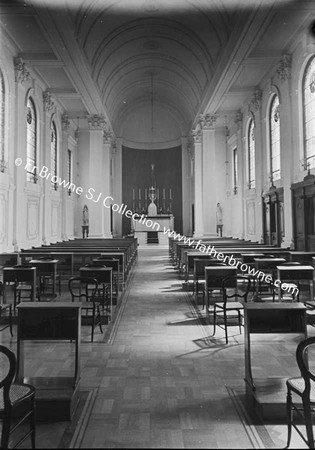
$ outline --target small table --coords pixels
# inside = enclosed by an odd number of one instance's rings
[[[252,334],[266,335],[271,334],[277,334],[281,336],[289,334],[297,334],[301,336],[301,340],[307,338],[306,313],[306,308],[301,302],[293,303],[276,303],[269,302],[265,303],[244,303],[244,322],[245,334],[244,338],[245,350],[245,376],[246,396],[252,399],[253,405],[263,417],[267,417],[271,406],[285,417],[286,413],[285,404],[286,395],[285,382],[288,377],[276,377],[254,378],[252,371],[252,363],[251,338]],[[268,348],[266,345],[266,361],[268,358]],[[274,340],[270,339],[270,343],[274,345]],[[254,366],[262,366],[256,362]]]

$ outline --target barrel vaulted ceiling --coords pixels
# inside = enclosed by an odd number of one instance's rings
[[[146,116],[152,115],[153,107],[156,114],[172,122],[182,136],[187,136],[200,114],[216,114],[220,117],[234,113],[246,102],[270,70],[290,47],[299,33],[305,33],[314,19],[315,7],[313,0],[77,0],[0,0],[0,19],[1,31],[8,38],[16,52],[37,75],[69,116],[76,120],[90,114],[101,114],[105,116],[108,127],[118,136],[123,136],[129,120],[141,112]]]

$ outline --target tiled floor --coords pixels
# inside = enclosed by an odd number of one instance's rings
[[[76,440],[71,444],[78,448],[285,448],[286,429],[283,424],[254,424],[244,410],[238,397],[230,394],[244,391],[244,346],[243,335],[238,335],[238,327],[231,327],[229,345],[224,345],[223,331],[219,329],[215,339],[209,339],[213,326],[201,325],[189,296],[182,288],[182,282],[170,262],[167,248],[154,245],[140,248],[138,260],[132,275],[108,344],[103,342],[98,330],[96,340],[93,344],[84,339],[81,351],[81,389],[94,389],[94,396],[87,409],[85,418],[77,427]],[[294,340],[274,338],[270,341],[256,342],[257,358],[252,367],[259,376],[292,376],[297,374],[297,368],[292,369],[296,344]],[[40,424],[37,444],[41,448],[45,437],[44,448],[56,448],[61,439],[58,433],[40,432],[45,426]],[[68,351],[65,347],[59,350],[61,368],[56,370],[69,371]],[[36,357],[37,371],[53,370],[55,361],[43,364],[42,357]],[[7,330],[1,334],[1,341],[15,348],[17,334],[11,341]],[[300,439],[294,436],[292,448],[306,448]],[[51,346],[46,347],[46,356],[53,351]],[[86,337],[89,331],[83,330]]]

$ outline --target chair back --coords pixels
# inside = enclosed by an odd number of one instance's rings
[[[87,301],[94,302],[95,297],[98,289],[98,282],[95,278],[89,277],[81,277],[77,276],[75,277],[71,277],[68,282],[68,288],[72,298],[72,301]]]
[[[251,285],[251,280],[249,277],[242,275],[238,275],[234,276],[229,276],[224,278],[222,282],[223,301],[226,302],[232,299],[236,301],[241,300],[247,303],[247,298],[250,291]],[[232,293],[229,291],[232,290]]]
[[[296,360],[302,376],[305,382],[305,387],[304,394],[309,396],[311,388],[311,381],[315,382],[315,372],[309,369],[308,358],[308,351],[311,346],[315,344],[315,335],[314,337],[310,337],[300,342],[297,347],[296,352]]]
[[[0,411],[5,409],[11,405],[9,394],[11,385],[13,383],[16,373],[16,358],[14,353],[9,349],[6,346],[0,345]]]
[[[24,266],[16,266],[14,267],[15,273],[15,278],[16,282],[25,282],[34,283],[34,281],[36,274],[36,268],[33,266],[26,266],[22,265]]]
[[[228,276],[235,276],[236,272],[236,269],[232,267],[228,267],[224,265],[222,265],[222,269],[216,267],[220,265],[220,263],[213,266],[213,268],[216,270],[212,270],[212,266],[210,266],[210,270],[206,269],[205,270],[206,285],[208,290],[217,289],[222,289],[222,285],[223,279],[227,277]]]

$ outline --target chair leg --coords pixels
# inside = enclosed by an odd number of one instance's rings
[[[95,312],[93,309],[92,323],[91,338],[91,342],[95,341],[94,340],[94,335],[95,319]]]
[[[240,335],[241,333],[241,328],[242,324],[240,311],[238,311],[238,315],[239,329]]]
[[[11,337],[13,337],[12,322],[12,307],[10,304],[9,313],[9,326]]]
[[[9,412],[3,420],[2,426],[1,445],[1,449],[8,449],[9,447],[9,442],[11,423],[11,413]]]
[[[216,307],[214,304],[213,319],[213,334],[212,334],[214,337],[216,330]]]
[[[314,445],[314,436],[313,431],[312,416],[311,409],[309,401],[307,401],[303,399],[303,406],[305,421],[305,423],[307,438],[309,448],[315,448]]]
[[[289,448],[291,440],[292,432],[292,427],[293,413],[291,405],[292,401],[292,397],[290,389],[288,387],[287,392],[287,399],[286,403],[287,417],[287,443],[286,448]]]
[[[36,447],[35,443],[36,433],[36,413],[35,396],[31,399],[31,403],[32,413],[30,416],[31,437],[31,444],[33,449],[37,448]]]
[[[226,344],[228,344],[228,337],[227,322],[227,318],[226,311],[224,311],[224,322],[225,334]]]

